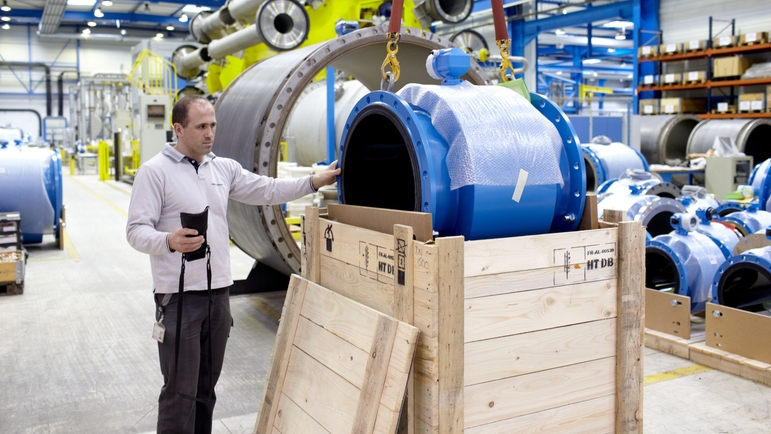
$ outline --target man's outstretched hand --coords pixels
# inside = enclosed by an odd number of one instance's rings
[[[337,167],[337,160],[329,165],[327,169],[312,176],[312,180],[313,186],[315,190],[318,190],[320,187],[333,184],[336,180],[336,177],[341,174],[341,169]]]

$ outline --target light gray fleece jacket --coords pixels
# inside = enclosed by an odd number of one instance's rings
[[[212,289],[221,288],[232,285],[229,251],[229,233],[226,215],[228,199],[254,205],[282,204],[313,192],[311,177],[288,180],[259,176],[242,168],[240,164],[232,159],[217,157],[211,153],[205,157],[197,171],[191,163],[183,159],[184,155],[168,144],[160,153],[142,165],[136,174],[129,207],[127,227],[127,240],[134,249],[149,254],[155,293],[174,293],[178,291],[181,257],[181,253],[169,250],[167,239],[169,234],[181,226],[180,212],[199,213],[209,206],[207,240],[211,250]],[[206,289],[206,259],[186,263],[185,291]]]

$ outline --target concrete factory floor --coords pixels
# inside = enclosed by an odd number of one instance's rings
[[[157,345],[150,337],[154,317],[148,256],[132,250],[125,240],[125,224],[131,186],[124,183],[100,182],[95,176],[64,176],[64,202],[67,207],[66,250],[55,250],[52,237],[40,246],[31,246],[23,295],[0,297],[0,433],[154,433],[158,396],[162,381],[158,366]],[[768,433],[771,428],[771,388],[655,351],[645,350],[645,374],[644,419],[645,433]],[[231,297],[231,305],[235,321],[217,394],[214,433],[252,433],[280,315],[284,292]],[[245,279],[254,261],[232,246],[233,279]],[[657,375],[672,371],[674,375]]]

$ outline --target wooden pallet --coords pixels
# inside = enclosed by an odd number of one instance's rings
[[[645,346],[766,385],[771,387],[771,368],[768,346],[771,318],[708,303],[706,319],[690,316],[690,298],[646,289],[646,313]],[[742,342],[742,336],[746,336],[749,330],[759,337],[749,347]],[[715,310],[719,311],[721,315],[712,315]],[[751,357],[744,356],[736,353],[743,353]],[[765,361],[756,359],[765,357]]]
[[[741,42],[737,42],[737,46],[746,46],[759,45],[769,43],[767,42],[769,41],[764,38],[750,42],[746,42],[742,43]]]
[[[717,109],[713,109],[711,110],[711,114],[736,114],[737,112],[736,107],[734,106],[730,106],[727,111],[718,111]]]
[[[764,113],[767,111],[764,109],[759,109],[751,110],[753,109],[747,110],[741,110],[740,108],[739,113]]]
[[[11,295],[19,295],[23,293],[24,286],[24,282],[20,283],[10,282],[5,283],[0,283],[0,296]]]
[[[430,225],[431,215],[331,205],[328,218],[319,217],[318,209],[307,208],[303,224],[303,273],[309,280],[420,328],[412,385],[408,385],[404,433],[443,433],[542,432],[545,427],[558,427],[564,433],[642,433],[642,294],[645,231],[638,222],[621,222],[618,227],[566,233],[464,242],[462,237],[437,237],[419,235],[421,223],[402,227],[405,218],[416,215],[425,216]],[[349,224],[352,214],[359,214],[359,221],[380,225],[381,232]],[[596,229],[596,209],[589,205],[582,221]]]
[[[706,78],[702,78],[702,79],[691,80],[685,79],[683,80],[683,84],[702,84],[707,82],[707,80]]]

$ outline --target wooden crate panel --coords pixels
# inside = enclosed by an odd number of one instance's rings
[[[436,291],[439,279],[438,274],[438,269],[437,246],[416,242],[414,244],[413,266],[414,272],[414,286],[417,288],[423,288],[430,291]]]
[[[617,277],[617,267],[613,266],[590,270],[585,266],[578,264],[580,268],[570,267],[567,272],[564,265],[546,268],[520,271],[490,275],[465,277],[465,295],[467,299],[492,295],[519,292],[542,288],[572,285],[578,280],[585,282],[591,282],[614,279]]]
[[[465,300],[465,343],[579,323],[612,318],[616,316],[617,302],[617,282],[613,280],[594,282],[562,287],[551,288]]]
[[[373,279],[386,284],[393,284],[393,236],[359,228],[323,219],[319,219],[320,225],[318,229],[320,240],[320,255],[330,257],[349,264],[358,265],[362,273]]]
[[[276,418],[276,422],[273,429],[273,433],[300,432],[310,434],[331,434],[290,399],[285,395],[282,394],[280,398]]]
[[[509,434],[513,433],[522,434],[591,434],[614,433],[615,398],[612,394],[594,399],[505,420],[464,430],[466,434]]]
[[[492,339],[468,343],[465,346],[464,369],[466,386],[560,367],[613,356],[616,351],[616,318],[610,319]]]
[[[465,242],[465,277],[503,273],[549,267],[561,266],[573,268],[587,266],[589,261],[597,261],[597,268],[602,268],[602,260],[605,259],[605,265],[613,267],[617,262],[616,257],[617,229],[601,229],[595,230],[527,236],[513,238],[470,241]],[[609,260],[613,260],[612,265],[608,265]],[[568,278],[578,278],[577,274]]]
[[[587,400],[613,394],[616,390],[615,372],[616,362],[615,357],[602,359],[569,366],[471,386],[465,387],[465,429],[470,428]]]
[[[384,283],[375,279],[356,265],[352,265],[327,256],[320,256],[320,285],[343,295],[364,305],[389,315],[393,315],[393,308],[392,304],[394,295],[393,278],[390,283]]]
[[[706,320],[706,345],[721,350],[766,363],[771,363],[771,336],[767,333],[759,332],[771,329],[771,318],[766,316],[708,302]],[[748,335],[748,331],[759,331]]]
[[[317,431],[321,428],[331,433],[365,432],[392,433],[396,430],[418,335],[417,329],[297,276],[292,276],[287,294],[262,404],[255,429],[256,434],[269,433],[291,434]],[[296,422],[282,420],[283,411],[278,411],[281,405],[287,406],[289,413],[300,411],[306,416],[295,416]]]

